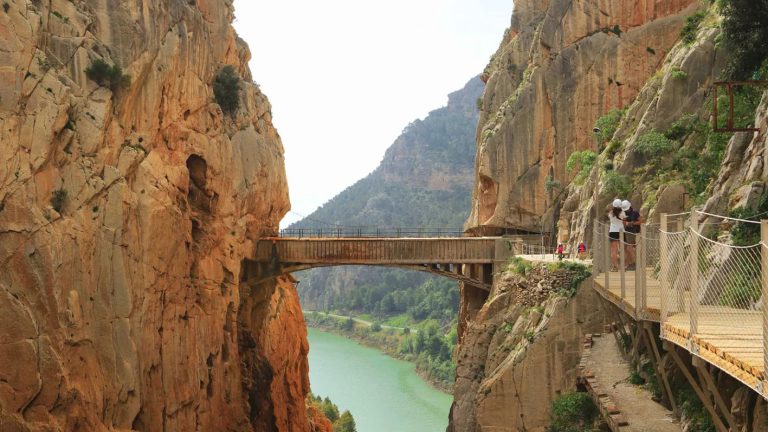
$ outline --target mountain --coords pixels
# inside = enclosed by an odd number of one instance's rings
[[[478,118],[477,101],[483,90],[483,84],[479,77],[474,77],[460,90],[449,94],[447,106],[432,111],[422,120],[417,120],[409,124],[386,152],[381,164],[371,173],[340,193],[304,219],[287,228],[327,228],[336,226],[417,227],[461,228],[469,213],[474,172],[475,132]],[[347,267],[314,269],[300,275],[299,294],[304,307],[310,309],[341,309],[385,315],[404,313],[415,308],[430,309],[423,304],[431,291],[417,289],[424,284],[437,285],[447,297],[455,297],[456,286],[454,282],[424,274],[394,269]],[[455,317],[457,302],[432,301],[435,308],[415,315],[437,318],[441,321],[450,321]]]

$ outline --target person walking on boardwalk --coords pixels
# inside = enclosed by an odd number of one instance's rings
[[[611,252],[611,271],[618,271],[618,256],[620,232],[624,230],[623,218],[624,214],[621,208],[622,200],[617,198],[613,202],[608,212],[609,224],[610,254]]]
[[[577,247],[578,257],[582,260],[586,259],[586,253],[587,251],[585,243],[581,240]]]
[[[624,221],[625,239],[626,270],[630,271],[635,270],[636,258],[636,246],[637,236],[640,232],[640,228],[641,222],[640,213],[634,209],[628,200],[623,200],[621,207],[625,215]]]

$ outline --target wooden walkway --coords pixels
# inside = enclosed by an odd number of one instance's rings
[[[700,306],[698,313],[698,331],[691,338],[690,329],[690,315],[686,310],[669,315],[662,326],[662,338],[688,350],[754,389],[758,389],[765,376],[765,368],[763,363],[762,312],[739,310],[722,307]],[[647,307],[642,312],[636,308],[635,287],[635,272],[625,272],[625,297],[621,296],[620,273],[610,272],[609,287],[605,288],[605,276],[603,272],[594,276],[594,287],[599,294],[636,320],[660,321],[660,286],[658,281],[653,277],[649,268],[646,279]]]

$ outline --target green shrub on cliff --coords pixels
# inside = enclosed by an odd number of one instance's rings
[[[54,191],[50,200],[50,203],[53,209],[60,213],[62,210],[67,198],[68,194],[66,190],[61,188]]]
[[[643,133],[638,139],[635,145],[636,150],[644,156],[650,161],[657,164],[675,149],[676,143],[668,138],[663,134],[655,130],[651,130],[651,131]]]
[[[121,67],[115,63],[111,65],[102,59],[96,59],[86,68],[85,72],[87,77],[101,86],[109,87],[113,90],[122,87],[129,87],[131,79],[130,75],[124,74]]]
[[[613,170],[604,171],[604,189],[606,194],[611,197],[627,197],[632,190],[632,186],[630,178]]]
[[[693,43],[695,41],[699,26],[706,16],[706,11],[699,11],[686,18],[685,26],[681,29],[680,36],[684,43],[689,44]]]
[[[232,115],[238,110],[240,102],[240,78],[237,74],[233,66],[227,65],[220,70],[216,76],[213,85],[213,90],[216,101],[225,115]]]
[[[571,154],[568,159],[566,165],[567,171],[573,171],[577,169],[577,173],[573,180],[576,185],[583,185],[592,169],[597,158],[597,156],[593,151],[586,150],[582,151],[577,151]]]
[[[600,144],[601,144],[611,139],[615,133],[624,114],[624,111],[619,109],[613,109],[604,115],[598,118],[595,124],[595,128],[600,129],[596,133],[597,138]]]
[[[597,407],[591,398],[587,393],[568,393],[557,397],[552,403],[551,407],[549,432],[590,432],[596,430],[595,424],[599,417],[599,412]]]

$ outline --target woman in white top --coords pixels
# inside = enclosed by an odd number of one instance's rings
[[[609,223],[610,221],[609,232],[611,255],[611,271],[617,271],[618,267],[618,256],[620,232],[624,230],[624,225],[623,221],[624,217],[624,213],[621,208],[622,201],[619,199],[615,199],[612,204],[612,207],[608,213]]]

